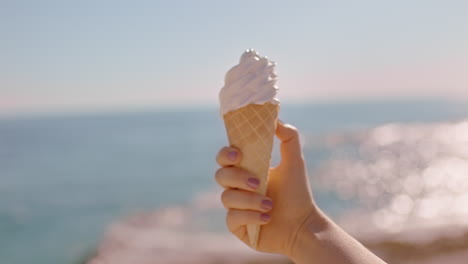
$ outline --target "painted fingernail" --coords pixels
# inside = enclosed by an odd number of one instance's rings
[[[232,161],[236,161],[238,154],[236,151],[230,151],[228,154],[228,159]]]
[[[271,210],[273,206],[273,202],[270,200],[263,200],[261,206],[262,209],[267,210]]]
[[[253,189],[257,189],[259,187],[260,183],[259,179],[255,178],[249,178],[247,182],[247,185]]]
[[[269,214],[261,214],[261,220],[264,222],[268,222],[271,218]]]

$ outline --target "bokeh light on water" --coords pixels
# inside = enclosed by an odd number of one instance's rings
[[[407,230],[452,226],[465,226],[468,212],[468,120],[450,123],[414,124],[388,124],[360,133],[340,135],[348,141],[323,139],[327,147],[339,149],[346,142],[355,144],[352,150],[343,148],[339,155],[323,164],[318,175],[319,181],[322,186],[339,194],[342,199],[352,201],[358,204],[358,209],[352,210],[342,217],[342,225],[361,234],[370,232],[395,233]],[[363,220],[356,222],[356,217]]]

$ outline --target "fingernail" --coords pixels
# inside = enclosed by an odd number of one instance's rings
[[[259,179],[255,178],[249,178],[247,182],[247,185],[253,189],[257,189],[259,187],[260,183]]]
[[[270,219],[271,218],[269,214],[261,214],[261,220],[264,222],[268,222]]]
[[[236,151],[232,151],[228,153],[228,159],[232,161],[236,161],[238,154]]]
[[[262,209],[267,210],[271,210],[273,206],[273,202],[270,200],[263,200],[261,205]]]

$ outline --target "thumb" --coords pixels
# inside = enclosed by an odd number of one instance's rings
[[[289,163],[303,162],[303,158],[299,136],[298,130],[293,126],[288,124],[284,124],[280,121],[278,121],[276,131],[276,135],[281,142],[280,148],[282,161]]]

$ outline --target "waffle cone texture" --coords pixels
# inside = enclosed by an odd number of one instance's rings
[[[259,178],[261,183],[257,192],[263,195],[266,194],[271,155],[278,116],[279,108],[279,104],[266,103],[261,105],[251,104],[227,113],[223,116],[229,142],[231,146],[238,148],[242,153],[243,157],[241,162],[240,167],[254,174]],[[253,248],[257,248],[257,245],[260,233],[260,225],[247,225],[247,231],[250,244]]]

